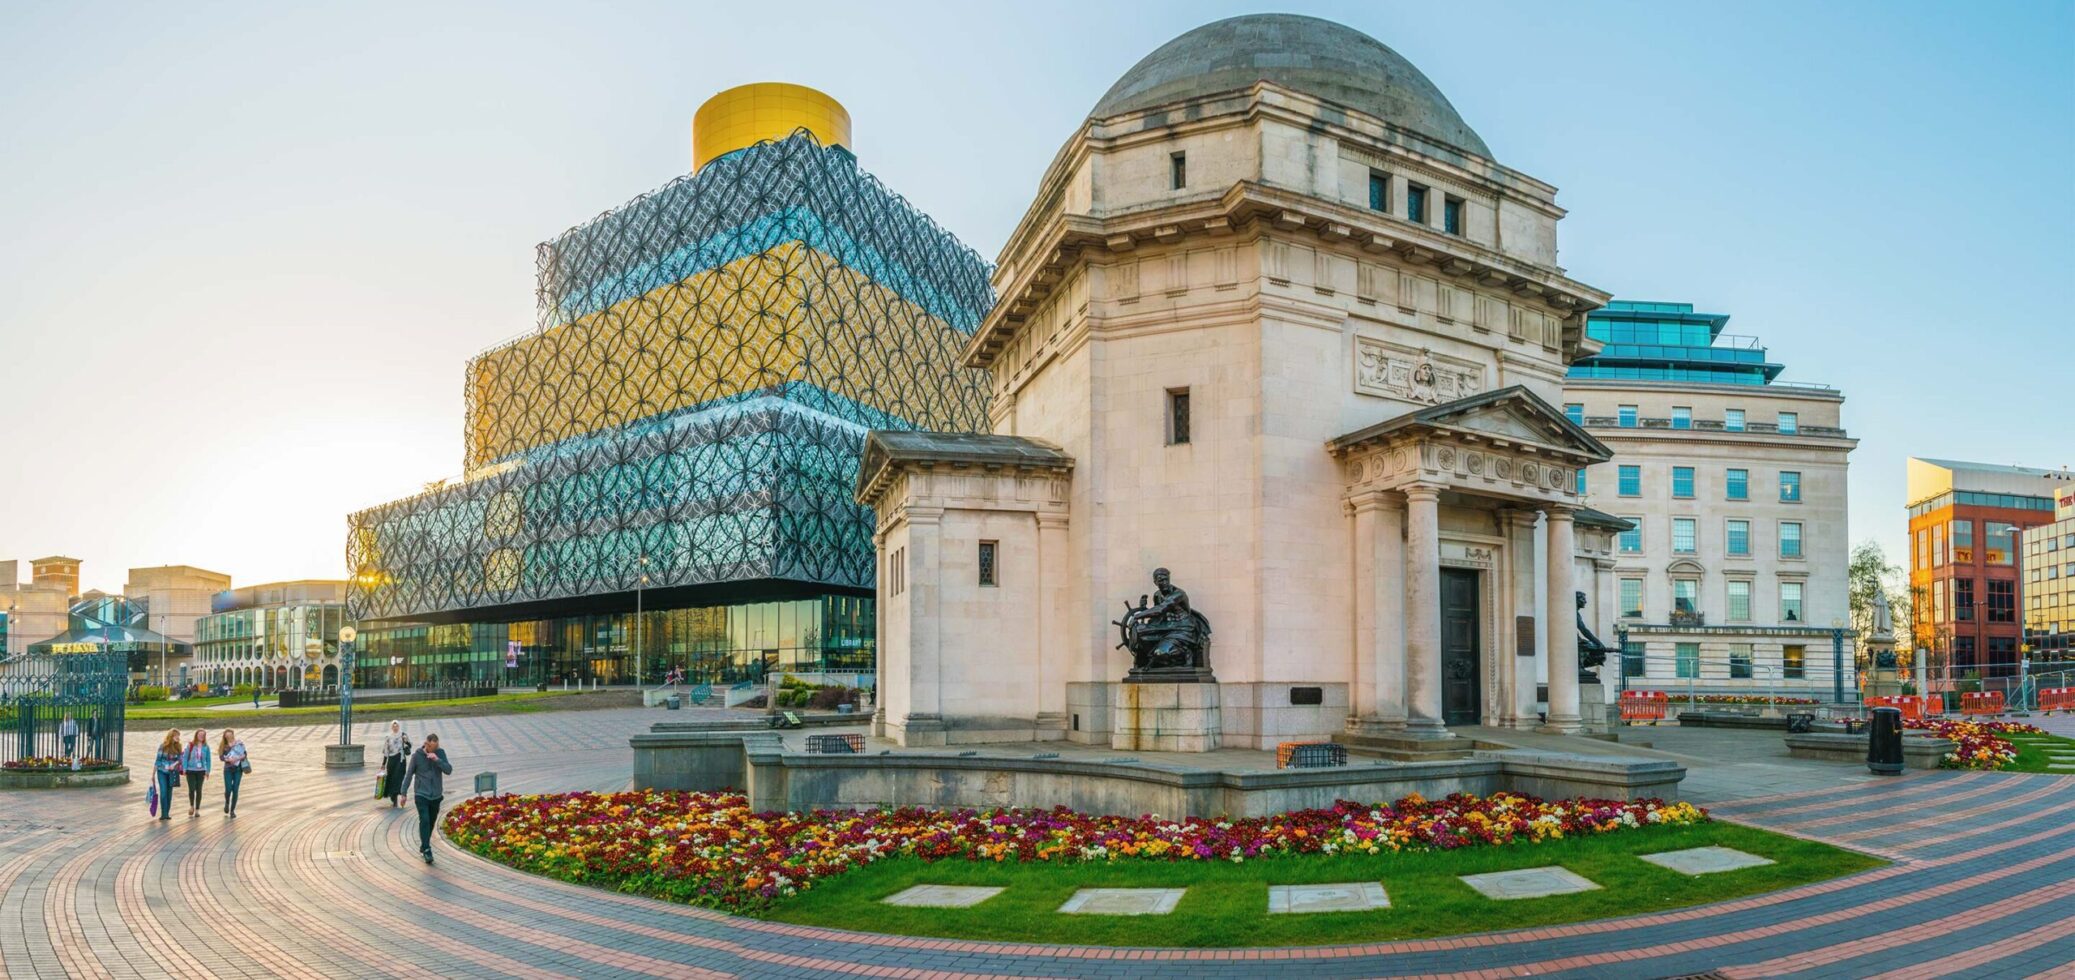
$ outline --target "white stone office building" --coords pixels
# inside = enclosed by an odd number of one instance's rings
[[[1217,728],[1192,743],[1261,747],[1344,732],[1439,740],[1453,724],[1580,727],[1573,589],[1595,593],[1616,525],[1582,507],[1576,473],[1610,452],[1559,409],[1567,366],[1596,350],[1584,319],[1608,294],[1566,277],[1557,260],[1555,188],[1500,163],[1427,79],[1390,49],[1353,30],[1313,18],[1263,14],[1208,24],[1161,47],[1120,78],[1058,154],[995,270],[998,304],[973,336],[965,358],[993,375],[992,436],[873,433],[867,444],[858,497],[878,510],[880,732],[909,745],[1056,738],[1109,745],[1122,726],[1157,727],[1191,707],[1136,704],[1113,620],[1163,566],[1213,626],[1210,661]]]
[[[1727,315],[1696,312],[1684,303],[1615,302],[1589,316],[1588,334],[1603,345],[1599,354],[1575,365],[1564,393],[1565,412],[1615,452],[1612,460],[1589,466],[1582,489],[1589,505],[1632,524],[1618,534],[1597,601],[1626,636],[1622,673],[1627,687],[1671,692],[1815,697],[1824,700],[1857,691],[1848,609],[1847,464],[1856,442],[1841,425],[1842,394],[1831,387],[1775,381],[1781,369],[1752,338],[1722,334]]]

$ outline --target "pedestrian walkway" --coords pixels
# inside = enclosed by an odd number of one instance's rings
[[[1829,783],[1810,789],[1800,767],[1777,766],[1783,789],[1750,791],[1766,760],[1723,758],[1761,745],[1710,751],[1705,742],[1677,745],[1719,816],[1879,853],[1896,864],[1848,878],[1678,912],[1448,939],[1278,950],[1141,950],[918,939],[768,923],[540,879],[477,859],[440,842],[434,867],[416,859],[415,816],[372,799],[374,770],[325,771],[320,760],[334,726],[256,729],[247,736],[255,771],[244,784],[239,817],[146,821],[141,782],[121,790],[0,794],[0,976],[17,977],[872,976],[876,975],[1132,977],[1383,976],[1387,975],[1657,977],[1718,972],[1725,976],[2054,976],[2075,961],[2075,777],[1930,771],[1884,780],[1856,779],[1854,767],[1825,765]],[[455,763],[452,804],[480,771],[496,771],[504,791],[625,788],[631,777],[626,738],[665,716],[660,710],[622,709],[407,722],[414,740],[437,731]],[[128,745],[131,760],[148,757],[144,732]],[[371,743],[382,720],[371,718],[358,737]]]

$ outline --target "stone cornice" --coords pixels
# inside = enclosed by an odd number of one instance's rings
[[[1165,245],[1200,236],[1221,237],[1257,222],[1280,233],[1309,233],[1326,242],[1341,242],[1410,265],[1427,265],[1440,274],[1473,280],[1488,288],[1506,288],[1517,301],[1539,305],[1551,314],[1578,324],[1565,329],[1567,343],[1581,344],[1583,312],[1602,306],[1612,295],[1571,279],[1553,269],[1526,263],[1469,241],[1368,210],[1250,180],[1237,182],[1225,194],[1104,217],[1055,212],[1011,246],[1019,255],[1035,258],[1002,265],[1014,278],[996,284],[999,299],[961,353],[968,367],[986,368],[1065,278],[1070,265],[1087,260],[1082,252],[1124,252],[1144,243]]]

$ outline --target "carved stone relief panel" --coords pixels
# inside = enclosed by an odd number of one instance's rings
[[[1363,393],[1391,397],[1424,404],[1437,404],[1474,395],[1485,390],[1484,368],[1475,363],[1435,353],[1427,349],[1416,349],[1358,336],[1355,340],[1355,391]]]

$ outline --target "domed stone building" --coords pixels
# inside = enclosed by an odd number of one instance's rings
[[[1392,49],[1349,27],[1302,16],[1261,14],[1207,24],[1161,46],[1120,77],[1054,159],[993,273],[998,302],[963,351],[968,365],[991,373],[990,436],[874,433],[867,442],[858,498],[876,509],[881,644],[878,731],[909,745],[1059,738],[1145,750],[1249,746],[1339,736],[1363,745],[1435,746],[1457,725],[1580,727],[1574,591],[1599,594],[1616,520],[1582,509],[1576,473],[1610,453],[1555,407],[1568,363],[1597,349],[1583,321],[1609,294],[1567,277],[1558,263],[1555,187],[1503,165],[1430,80]],[[1150,593],[1157,565],[1210,625],[1205,670],[1163,682],[1119,646],[1119,605]]]

